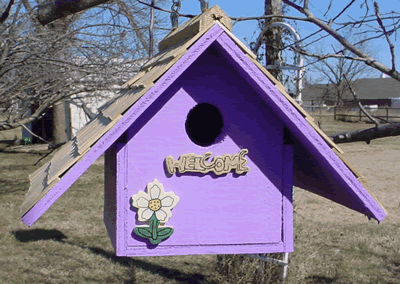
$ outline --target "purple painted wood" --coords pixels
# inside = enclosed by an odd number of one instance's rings
[[[284,247],[283,251],[288,252],[294,251],[293,216],[293,167],[294,149],[293,145],[284,145],[283,152],[283,177],[282,175],[283,183],[283,190],[282,194],[283,202],[283,234],[282,238]]]
[[[167,255],[217,253],[257,253],[293,251],[293,238],[291,229],[285,231],[285,239],[283,226],[292,228],[291,217],[291,203],[285,203],[288,208],[283,209],[284,199],[291,200],[291,184],[285,187],[290,189],[287,197],[282,196],[283,186],[283,125],[265,105],[261,107],[259,98],[254,94],[249,96],[242,93],[249,88],[239,77],[235,78],[235,85],[231,84],[235,72],[223,72],[218,68],[200,70],[201,66],[195,66],[184,76],[207,75],[204,81],[198,80],[196,86],[191,80],[189,85],[185,85],[186,77],[175,84],[152,105],[139,121],[134,122],[129,131],[130,140],[127,145],[128,151],[127,186],[123,180],[118,184],[119,192],[125,192],[126,196],[117,204],[117,208],[125,208],[124,222],[116,234],[125,234],[126,250],[123,255]],[[175,232],[170,238],[149,250],[150,245],[131,233],[136,225],[143,224],[136,221],[136,210],[130,207],[130,196],[142,190],[155,178],[162,183],[166,191],[172,191],[180,197],[179,203],[173,210],[173,216],[167,225],[174,227]],[[231,173],[222,176],[195,173],[169,175],[163,165],[165,157],[171,155],[177,158],[182,154],[189,153],[201,154],[207,151],[212,151],[214,155],[233,154],[238,152],[242,147],[249,150],[247,166],[251,169],[246,175],[238,175]],[[208,147],[202,147],[195,144],[190,140],[185,130],[185,122],[190,109],[202,102],[211,103],[220,109],[225,123],[222,136],[219,142]],[[204,63],[216,58],[209,56],[198,61]],[[293,163],[293,157],[286,164]],[[218,83],[218,88],[210,88]]]
[[[223,31],[219,26],[215,25],[189,49],[187,53],[156,82],[153,88],[138,101],[111,130],[102,137],[83,158],[65,174],[57,185],[22,218],[29,227],[49,208],[98,157],[108,149],[106,154],[105,223],[117,255],[171,255],[188,254],[288,252],[293,250],[292,182],[381,221],[386,214],[347,168],[297,111],[276,89],[272,84]],[[173,235],[155,247],[146,243],[133,233],[134,226],[144,223],[137,222],[135,209],[130,204],[132,195],[143,190],[156,177],[164,186],[166,191],[173,191],[182,199],[172,211],[173,215],[166,225],[175,227]],[[223,175],[192,173],[169,175],[164,166],[164,159],[171,154],[176,160],[180,155],[189,153],[202,154],[211,150],[214,155],[235,154],[242,148],[250,150],[247,156],[250,170],[246,175],[227,174]],[[207,147],[200,147],[190,140],[185,130],[185,121],[189,110],[197,104],[206,102],[215,105],[220,110],[224,120],[223,133],[217,143]],[[283,130],[286,126],[294,136],[295,145],[283,145]],[[115,142],[127,130],[128,143],[120,145]],[[293,179],[293,163],[297,166]]]

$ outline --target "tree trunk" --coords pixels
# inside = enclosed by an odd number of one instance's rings
[[[392,124],[382,124],[377,126],[373,128],[361,130],[354,130],[346,132],[338,133],[329,135],[333,142],[337,144],[342,143],[361,142],[359,141],[365,142],[369,144],[371,140],[376,139],[387,137],[396,136],[400,136],[400,123],[396,123]]]
[[[65,16],[74,14],[79,12],[101,4],[105,3],[110,0],[81,0],[77,1],[63,0],[57,0],[53,1],[48,1],[40,6],[39,4],[38,10],[37,17],[39,21],[43,26],[50,23]]]
[[[278,66],[282,64],[282,49],[283,45],[282,40],[282,28],[278,27],[274,27],[266,30],[264,34],[265,38],[266,50],[266,65],[273,65]],[[282,4],[281,0],[265,0],[265,15],[271,15],[275,14],[282,15]],[[278,81],[282,82],[282,70],[277,68],[273,69],[269,69],[269,71]],[[265,20],[265,28],[276,22],[281,22],[281,18],[271,18]]]
[[[69,104],[63,101],[58,103],[53,106],[53,144],[56,144],[68,141],[71,137],[70,124],[70,117],[69,112],[70,114]]]

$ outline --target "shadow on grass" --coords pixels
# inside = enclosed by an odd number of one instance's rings
[[[315,276],[309,276],[305,278],[306,282],[307,283],[311,283],[309,284],[316,283],[323,283],[327,284],[336,283],[341,283],[336,281],[338,281],[338,278],[336,277],[333,278],[329,277],[321,276],[317,276],[313,275]]]
[[[82,246],[66,241],[67,237],[62,232],[57,230],[34,229],[32,230],[21,230],[13,231],[12,233],[18,241],[25,243],[26,242],[33,242],[41,240],[52,240],[71,245],[84,249],[87,249],[93,253],[101,256],[113,262],[126,267],[134,267],[149,271],[153,274],[157,274],[163,277],[184,283],[207,283],[211,284],[215,282],[206,281],[204,275],[195,273],[184,273],[176,269],[169,269],[159,265],[141,260],[127,257],[117,257],[114,252],[109,252],[97,247]],[[135,283],[134,279],[124,283]]]
[[[35,229],[31,230],[21,230],[13,231],[12,233],[18,241],[23,242],[32,242],[42,240],[53,240],[61,242],[65,239],[67,239],[67,237],[61,232],[57,230]]]
[[[204,275],[195,273],[184,273],[176,269],[172,269],[163,267],[159,265],[145,261],[127,257],[117,257],[113,252],[109,252],[104,250],[100,248],[92,247],[85,247],[95,254],[100,255],[112,261],[126,266],[130,266],[132,265],[138,268],[149,271],[153,274],[157,274],[161,276],[169,279],[173,279],[176,281],[186,283],[212,283],[210,282],[204,281],[205,277]]]

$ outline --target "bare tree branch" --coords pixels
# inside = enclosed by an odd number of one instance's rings
[[[338,54],[334,53],[335,54],[330,53],[326,54],[318,54],[309,52],[304,50],[305,49],[300,49],[294,46],[290,47],[297,52],[303,55],[316,58],[320,60],[324,60],[330,58],[336,58],[352,60],[364,62],[368,61],[366,60],[368,59],[361,57],[355,57],[342,54]]]
[[[356,0],[352,0],[347,6],[343,8],[341,12],[336,15],[330,22],[332,23],[344,13]]]
[[[39,21],[43,26],[63,17],[77,13],[101,4],[107,3],[110,0],[81,0],[77,1],[63,0],[55,0],[53,1],[49,1],[44,4],[39,6],[38,11],[37,17]]]
[[[257,20],[267,19],[274,18],[280,18],[293,20],[304,21],[308,22],[310,21],[306,18],[302,17],[291,16],[282,14],[284,15],[268,15],[253,17],[230,17],[233,21],[238,22],[244,21]]]
[[[41,137],[32,132],[30,129],[23,124],[20,124],[20,126],[21,126],[33,136],[46,143],[49,145],[53,145],[52,144]]]
[[[149,7],[151,7],[157,10],[169,13],[173,13],[173,11],[172,10],[168,10],[164,9],[152,4],[149,4],[140,0],[136,0],[140,3]],[[192,18],[196,17],[196,15],[186,14],[184,14],[178,13],[179,17],[183,17]]]
[[[355,92],[347,79],[346,75],[343,75],[343,77],[348,85],[349,88],[354,98],[354,100],[357,104],[360,109],[371,121],[375,123],[376,127],[377,127],[381,124],[369,114],[362,105]]]
[[[382,21],[381,16],[379,10],[379,6],[377,2],[375,0],[374,4],[376,17],[377,17],[377,21],[382,29],[387,41],[389,45],[390,50],[392,59],[392,69],[393,71],[396,70],[395,57],[395,47],[393,43],[392,43],[388,33]]]
[[[9,16],[11,8],[14,3],[14,0],[10,0],[10,1],[3,13],[1,14],[0,19],[0,24],[2,24]]]
[[[382,72],[399,81],[400,81],[400,73],[395,70],[389,68],[374,59],[367,54],[362,50],[358,48],[352,44],[346,39],[342,36],[333,28],[328,24],[325,23],[321,20],[315,17],[308,9],[304,9],[300,7],[294,3],[288,0],[281,0],[286,4],[294,8],[298,11],[306,16],[308,20],[316,25],[328,33],[347,49],[356,55],[360,58],[364,58],[366,64]]]

